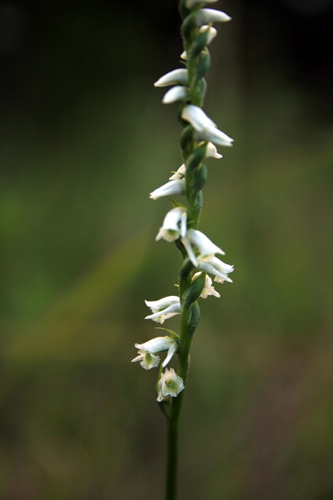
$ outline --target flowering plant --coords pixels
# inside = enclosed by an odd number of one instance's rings
[[[183,163],[171,177],[168,182],[150,193],[150,198],[155,199],[168,196],[186,196],[187,207],[173,201],[173,207],[166,215],[155,239],[163,239],[168,242],[174,242],[181,253],[183,262],[179,271],[179,296],[168,296],[156,301],[145,301],[152,313],[145,318],[161,323],[173,316],[180,314],[180,336],[168,329],[169,336],[155,338],[142,344],[135,344],[139,354],[132,362],[140,361],[141,366],[146,370],[158,367],[161,361],[157,353],[168,352],[159,370],[157,384],[157,400],[167,420],[168,428],[168,447],[166,500],[175,500],[177,492],[178,431],[183,398],[188,376],[190,351],[192,339],[200,318],[199,298],[206,298],[211,295],[221,297],[212,285],[211,274],[217,283],[232,282],[228,275],[233,271],[233,267],[216,257],[216,254],[224,255],[224,251],[210,240],[207,236],[197,229],[202,208],[202,190],[207,178],[207,167],[204,160],[209,157],[222,158],[215,146],[232,146],[233,140],[218,128],[202,109],[206,86],[205,75],[210,65],[210,55],[207,47],[217,35],[216,29],[211,24],[215,22],[227,22],[232,18],[220,11],[202,7],[217,0],[180,0],[179,9],[183,21],[181,29],[185,51],[181,54],[185,67],[170,71],[155,82],[156,87],[173,86],[164,95],[162,102],[166,104],[180,101],[179,118],[183,128],[180,139]],[[178,360],[177,369],[165,368],[176,352]]]

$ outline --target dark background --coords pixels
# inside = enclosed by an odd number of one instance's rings
[[[180,260],[175,246],[153,240],[170,205],[167,200],[150,201],[147,194],[162,184],[181,163],[178,140],[181,129],[176,119],[177,105],[162,106],[163,89],[154,89],[153,81],[178,66],[181,47],[177,2],[169,0],[116,2],[96,1],[0,2],[0,225],[1,307],[0,368],[0,497],[5,500],[163,499],[165,451],[165,422],[155,402],[155,371],[147,372],[129,362],[136,354],[133,344],[157,336],[152,323],[142,320],[148,312],[143,302],[174,294]],[[228,13],[234,20],[217,26],[219,34],[210,46],[212,58],[205,109],[222,130],[235,139],[234,148],[220,148],[223,160],[210,160],[201,229],[228,253],[224,261],[235,265],[234,284],[216,285],[222,297],[201,302],[202,319],[194,340],[191,369],[183,413],[180,458],[180,499],[271,500],[328,500],[333,496],[332,241],[332,111],[333,85],[332,36],[333,4],[331,0],[234,0],[211,5]],[[166,327],[178,330],[178,317],[167,322]]]

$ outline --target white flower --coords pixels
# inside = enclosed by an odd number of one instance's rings
[[[170,369],[166,369],[164,373],[161,374],[161,377],[158,383],[158,394],[157,401],[161,402],[169,396],[176,397],[184,388],[183,379],[176,374],[175,370],[172,368]]]
[[[198,26],[206,25],[212,22],[227,22],[231,20],[231,17],[229,16],[225,13],[224,12],[212,9],[208,9],[204,8],[205,9],[199,9],[196,14],[196,22]]]
[[[185,100],[188,96],[188,90],[187,88],[183,86],[177,85],[168,90],[164,96],[162,100],[162,103],[167,104],[175,102],[181,100],[179,101]]]
[[[198,264],[196,267],[215,276],[214,281],[221,283],[225,281],[232,283],[232,280],[228,276],[229,273],[233,272],[234,266],[229,265],[225,263],[216,257],[214,256],[212,257],[207,257],[203,259],[198,259]]]
[[[190,9],[194,6],[200,3],[214,3],[218,1],[219,0],[186,0],[186,6],[189,10]]]
[[[213,257],[217,253],[224,255],[224,251],[213,243],[208,237],[201,232],[190,228],[187,232],[186,237],[182,237],[181,240],[187,251],[189,257],[192,263],[195,267],[199,267],[198,263],[203,259]],[[198,252],[198,256],[195,255],[192,245],[196,248]]]
[[[169,242],[174,241],[181,237],[185,237],[187,228],[187,215],[185,210],[181,207],[177,207],[170,210],[166,215],[163,221],[163,224],[158,233],[156,237],[156,242],[162,238]],[[176,181],[170,181],[173,182],[178,182]]]
[[[187,85],[188,83],[188,74],[187,69],[182,68],[180,69],[173,70],[164,75],[155,82],[154,85],[156,87],[161,87],[180,84],[181,85]]]
[[[179,297],[175,296],[169,296],[156,301],[145,301],[146,305],[151,308],[153,314],[144,318],[147,319],[151,319],[156,322],[163,324],[165,320],[175,315],[180,314],[181,310]]]
[[[205,280],[205,284],[201,294],[200,297],[204,299],[211,295],[219,298],[220,296],[220,294],[216,291],[212,285],[212,281],[210,277],[206,274]],[[199,272],[194,274],[193,279],[200,276],[201,274],[201,272]]]
[[[155,200],[162,197],[166,196],[175,195],[184,195],[186,191],[185,188],[185,181],[181,180],[173,180],[169,182],[156,189],[151,193],[150,194],[150,198]]]
[[[228,136],[217,128],[216,124],[210,119],[200,107],[191,104],[184,107],[181,115],[183,119],[189,122],[195,131],[194,138],[200,140],[209,141],[213,143],[225,146],[232,146],[233,139]]]
[[[185,164],[182,164],[178,169],[169,179],[170,180],[177,180],[184,179],[184,178],[186,174],[186,168]]]
[[[162,364],[163,368],[167,365],[177,350],[178,346],[177,340],[173,337],[169,336],[163,337],[157,337],[143,344],[135,344],[135,346],[138,350],[139,355],[131,361],[134,362],[140,361],[143,368],[147,370],[156,367],[159,363],[160,359],[159,356],[155,356],[155,354],[164,351],[168,351],[167,357],[165,359]]]

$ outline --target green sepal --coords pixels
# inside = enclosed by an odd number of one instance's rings
[[[203,78],[198,79],[194,78],[193,81],[191,92],[191,103],[199,107],[202,107],[204,100],[205,95],[207,86],[205,79]]]
[[[207,180],[208,172],[206,164],[202,164],[195,170],[194,177],[192,184],[194,190],[197,191],[201,191],[204,186]]]
[[[180,238],[176,240],[175,239],[175,244],[177,248],[180,252],[183,259],[185,259],[187,257],[187,253],[185,248],[180,239]]]
[[[197,229],[200,219],[201,212],[202,208],[203,198],[203,192],[199,191],[196,196],[194,196],[189,200],[188,215],[188,220],[187,225],[188,229],[192,228],[193,229]]]
[[[200,319],[200,308],[198,302],[194,302],[191,308],[191,311],[190,316],[188,322],[188,326],[189,332],[193,334],[197,327]]]
[[[204,288],[205,284],[206,273],[201,273],[198,277],[194,279],[188,289],[187,288],[184,304],[184,308],[187,308],[196,301],[197,301],[201,294]]]
[[[206,156],[207,144],[205,143],[194,149],[188,158],[186,162],[186,172],[187,176],[193,172],[200,164],[204,159]]]
[[[196,15],[196,11],[195,11],[191,13],[184,19],[184,20],[181,26],[181,33],[184,38],[186,42],[191,42],[193,38],[193,33],[197,28]]]
[[[183,156],[184,162],[192,152],[195,147],[195,142],[193,139],[193,129],[191,125],[187,125],[183,130],[180,137],[180,144],[183,154]]]
[[[181,208],[185,210],[186,212],[187,208],[187,207],[180,203],[176,201],[172,200],[170,200],[170,201],[174,208]]]
[[[172,402],[168,401],[160,401],[162,402],[158,402],[158,404],[162,413],[163,413],[166,418],[170,419],[171,418],[170,403]]]
[[[206,31],[198,34],[193,41],[191,47],[189,58],[194,58],[198,57],[201,52],[205,47],[207,43],[208,33],[208,28]]]
[[[171,336],[177,340],[179,340],[179,335],[175,332],[171,330],[161,327],[155,327],[154,329],[164,330],[165,331],[169,333],[170,333]]]
[[[210,54],[207,48],[205,48],[199,55],[197,59],[197,64],[195,72],[195,78],[198,79],[203,78],[206,74],[210,66],[211,60]]]
[[[179,270],[179,278],[180,286],[181,288],[181,283],[189,278],[191,273],[194,268],[193,264],[192,263],[188,257],[186,257],[186,258],[182,264],[182,265]]]
[[[186,0],[180,0],[179,5],[179,12],[182,19],[189,15],[190,11],[186,6]]]

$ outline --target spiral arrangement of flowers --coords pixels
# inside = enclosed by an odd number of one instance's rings
[[[168,182],[150,193],[150,198],[155,200],[163,197],[186,196],[186,205],[172,199],[173,208],[167,213],[155,239],[175,243],[182,256],[183,261],[178,275],[179,295],[165,297],[159,300],[145,302],[153,313],[145,317],[161,324],[174,315],[180,315],[180,327],[179,334],[167,329],[168,336],[154,338],[142,344],[135,344],[139,354],[132,362],[140,361],[141,366],[147,370],[160,366],[157,381],[157,400],[168,422],[168,448],[166,500],[176,499],[177,487],[178,431],[183,397],[187,382],[191,343],[200,318],[198,299],[210,296],[220,297],[219,292],[213,288],[211,275],[217,283],[232,282],[229,276],[234,267],[225,263],[215,255],[224,255],[224,251],[198,229],[203,200],[202,190],[207,180],[207,169],[205,158],[212,157],[218,159],[222,157],[217,151],[216,146],[232,146],[233,139],[220,130],[202,109],[206,88],[205,76],[210,66],[211,60],[208,46],[217,35],[217,30],[211,25],[216,22],[226,22],[232,20],[226,13],[217,10],[205,8],[205,4],[217,1],[180,0],[179,7],[180,14],[183,19],[181,29],[184,51],[181,55],[184,67],[170,71],[155,82],[156,87],[172,86],[164,95],[162,102],[166,104],[180,102],[178,117],[183,129],[180,138],[183,163],[171,176]],[[177,353],[177,369],[165,368]],[[160,365],[160,355],[164,351],[167,355]]]

